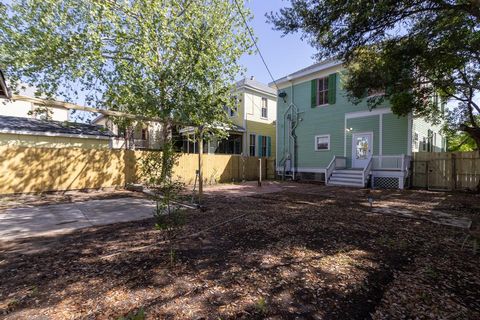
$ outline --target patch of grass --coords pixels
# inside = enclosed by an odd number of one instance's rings
[[[139,309],[131,312],[125,316],[118,318],[118,320],[143,320],[146,318],[145,313],[143,308],[141,308]]]
[[[267,313],[268,309],[267,303],[265,298],[261,296],[255,304],[255,308],[256,312],[260,313],[260,314],[264,315]]]

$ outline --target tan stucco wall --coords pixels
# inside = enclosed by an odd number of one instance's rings
[[[0,146],[16,146],[33,147],[56,148],[109,148],[110,143],[110,139],[97,139],[61,137],[49,136],[40,136],[32,135],[14,134],[0,133]]]
[[[128,150],[69,148],[39,148],[0,146],[0,194],[41,192],[65,190],[102,188],[113,187],[124,187],[127,183],[141,182],[142,164],[142,158],[154,151],[138,151]],[[208,184],[220,182],[234,182],[244,180],[255,180],[258,176],[258,158],[226,155],[204,155],[204,181]],[[198,154],[181,154],[174,169],[174,177],[187,184],[194,184],[198,161]],[[262,175],[265,179],[267,171],[273,173],[273,163],[262,158]]]

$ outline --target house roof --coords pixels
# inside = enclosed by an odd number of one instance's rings
[[[253,79],[252,79],[245,78],[235,83],[237,84],[236,85],[237,89],[247,88],[262,92],[276,96],[276,90],[272,88],[265,84]]]
[[[0,98],[4,98],[9,99],[10,97],[10,93],[6,84],[6,81],[2,71],[0,69]]]
[[[328,59],[323,61],[313,64],[305,68],[299,70],[286,76],[279,79],[274,82],[269,83],[270,88],[276,85],[274,84],[280,85],[311,74],[330,68],[336,66],[343,64],[341,61],[334,59]]]
[[[63,136],[67,135],[82,138],[109,138],[115,135],[101,126],[81,123],[67,122],[35,119],[29,118],[4,116],[0,116],[0,133],[27,134],[55,136]]]

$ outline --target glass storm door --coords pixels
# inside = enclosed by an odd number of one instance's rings
[[[352,141],[352,167],[357,168],[364,168],[368,163],[368,162],[372,156],[373,138],[373,133],[357,133],[353,134]]]

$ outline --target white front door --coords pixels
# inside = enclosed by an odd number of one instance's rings
[[[354,133],[352,139],[352,168],[364,168],[368,163],[368,162],[372,156],[373,142],[373,133]]]

